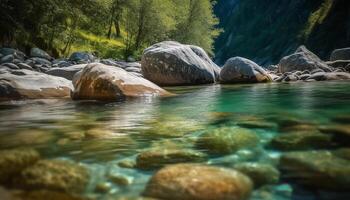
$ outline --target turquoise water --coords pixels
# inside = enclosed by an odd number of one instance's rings
[[[53,159],[69,159],[83,164],[91,170],[92,178],[86,191],[86,196],[103,199],[113,197],[137,197],[143,190],[148,180],[155,171],[148,171],[121,167],[117,164],[122,161],[133,161],[138,153],[151,148],[190,148],[206,153],[205,149],[198,149],[194,144],[198,136],[208,129],[218,127],[236,127],[239,122],[250,120],[266,122],[277,126],[280,119],[295,119],[320,125],[331,124],[334,117],[350,114],[350,82],[317,82],[313,83],[264,84],[246,85],[215,85],[166,88],[178,96],[167,98],[155,98],[131,99],[121,102],[97,102],[91,101],[75,102],[68,100],[43,100],[4,102],[0,103],[0,149],[6,149],[27,146],[37,149],[44,158]],[[207,163],[212,165],[225,166],[239,162],[250,161],[275,164],[281,152],[264,147],[274,136],[281,133],[278,128],[249,128],[259,136],[260,145],[253,150],[242,150],[231,154],[211,155]],[[256,190],[251,199],[263,199],[260,195],[265,195],[267,199],[298,199],[292,196],[293,189],[289,182],[281,180],[278,184],[268,186],[264,189]],[[99,192],[95,190],[96,184],[110,182],[104,175],[107,170],[126,177],[130,185],[122,186],[112,183],[107,192]],[[314,195],[305,190],[305,197],[299,199],[314,199]]]

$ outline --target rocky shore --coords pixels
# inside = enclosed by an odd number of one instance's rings
[[[96,59],[92,54],[84,52],[75,52],[67,59],[55,59],[43,51],[37,48],[32,49],[29,56],[20,51],[9,48],[0,48],[0,100],[32,99],[43,98],[63,98],[101,100],[114,100],[127,97],[158,96],[168,96],[172,94],[157,86],[174,86],[208,84],[220,83],[225,84],[275,82],[292,82],[301,81],[306,82],[350,79],[350,52],[349,48],[334,50],[329,61],[324,62],[304,46],[299,47],[294,53],[281,59],[277,65],[272,65],[264,68],[250,60],[240,57],[229,58],[223,67],[217,66],[205,52],[202,48],[191,45],[185,45],[170,41],[166,41],[154,45],[144,50],[141,62],[126,62],[109,59]]]
[[[350,126],[350,115],[335,116],[323,124],[291,117],[286,114],[256,116],[247,114],[226,112],[211,112],[206,124],[193,120],[170,115],[149,119],[146,123],[148,128],[138,130],[150,145],[143,149],[133,136],[120,134],[115,138],[115,134],[96,119],[90,121],[85,118],[73,124],[76,129],[66,126],[64,130],[54,130],[54,134],[49,134],[47,129],[43,130],[27,129],[22,132],[8,134],[1,138],[0,142],[8,147],[24,147],[0,150],[0,198],[21,200],[69,200],[98,199],[103,195],[108,199],[135,199],[127,197],[109,198],[113,193],[116,186],[124,190],[130,185],[142,186],[138,199],[231,200],[271,200],[274,191],[287,199],[296,198],[291,194],[295,188],[303,187],[315,192],[322,199],[327,199],[324,194],[338,194],[332,199],[349,197],[350,181]],[[200,47],[180,44],[176,42],[162,42],[145,49],[141,62],[123,62],[110,59],[99,59],[88,53],[74,53],[67,59],[54,59],[40,49],[32,49],[29,57],[17,50],[5,48],[0,49],[1,56],[0,79],[0,101],[48,98],[62,98],[76,100],[103,100],[112,101],[128,98],[157,97],[166,97],[174,95],[160,86],[180,86],[207,84],[227,84],[283,82],[303,82],[341,80],[350,79],[350,49],[339,49],[334,51],[329,61],[323,61],[303,46],[299,47],[294,54],[282,58],[278,65],[265,68],[245,58],[239,57],[230,58],[223,67],[218,67]],[[38,144],[53,144],[63,147],[70,143],[92,154],[107,141],[114,144],[113,149],[138,146],[137,151],[131,151],[132,155],[108,164],[102,170],[96,167],[99,163],[85,163],[72,159],[47,158],[39,148],[32,147]],[[147,177],[146,184],[141,181],[141,176],[129,176],[127,169],[140,172]],[[58,122],[47,122],[49,128],[70,124],[67,118]],[[279,134],[270,136],[266,130],[272,130]],[[113,152],[113,159],[118,156]]]

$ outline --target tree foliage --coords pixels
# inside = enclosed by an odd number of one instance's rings
[[[122,50],[124,58],[130,55],[138,56],[144,48],[151,44],[164,40],[175,40],[185,43],[199,45],[209,52],[213,51],[213,42],[220,32],[215,26],[219,23],[213,12],[213,1],[209,0],[82,0],[1,0],[0,5],[1,14],[0,25],[0,35],[1,45],[16,47],[28,51],[29,47],[37,46],[50,52],[56,56],[69,54],[77,46],[82,48],[88,44],[92,50],[99,51],[103,54],[108,51],[101,49],[105,46],[112,49]],[[119,46],[104,45],[95,41],[86,41],[85,33],[92,34],[103,41],[110,40],[120,40],[123,44]],[[108,52],[108,56],[117,57],[121,55],[112,55]]]

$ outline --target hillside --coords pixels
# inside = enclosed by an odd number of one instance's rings
[[[350,1],[346,0],[286,0],[281,3],[281,1],[265,0],[219,0],[214,9],[216,14],[220,20],[220,27],[225,30],[215,42],[216,63],[222,64],[229,58],[237,55],[249,58],[261,64],[265,65],[278,62],[281,57],[295,50],[299,45],[304,44],[322,58],[327,59],[333,49],[348,46],[350,46]]]

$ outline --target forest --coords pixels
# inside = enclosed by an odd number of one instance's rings
[[[125,59],[131,56],[138,59],[144,48],[156,42],[167,40],[174,40],[184,43],[190,43],[203,47],[207,52],[212,53],[214,40],[222,30],[215,28],[219,21],[212,12],[215,1],[207,0],[86,0],[82,1],[76,0],[1,0],[0,5],[1,14],[0,25],[0,42],[1,46],[15,47],[26,52],[30,51],[31,47],[35,46],[45,50],[55,57],[66,56],[75,51],[85,51],[94,52],[98,57]]]

